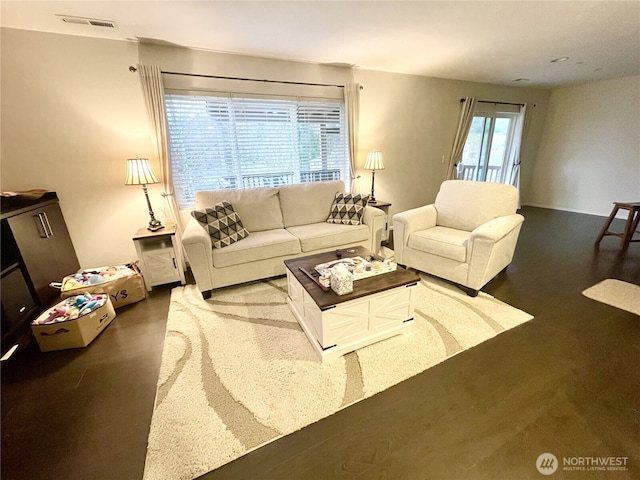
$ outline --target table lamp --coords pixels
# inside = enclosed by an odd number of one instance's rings
[[[149,211],[150,221],[147,229],[151,231],[156,231],[165,227],[155,218],[149,198],[148,194],[147,185],[152,184],[160,183],[158,179],[153,172],[147,159],[134,158],[136,159],[127,159],[127,176],[125,181],[125,185],[142,185]]]
[[[385,168],[382,160],[382,156],[381,151],[373,149],[368,153],[367,158],[364,169],[368,170],[372,170],[372,176],[371,195],[368,203],[375,203],[376,201],[374,193],[375,171],[378,170],[382,170]]]

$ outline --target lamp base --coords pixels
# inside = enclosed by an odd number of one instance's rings
[[[147,228],[150,231],[157,231],[162,229],[165,228],[159,220],[153,219],[153,220],[149,222],[149,224]]]
[[[149,198],[148,193],[147,185],[143,183],[143,189],[145,196],[149,212],[150,220],[149,224],[147,228],[150,231],[157,231],[164,228],[161,222],[155,218]]]
[[[369,203],[376,203],[376,201],[374,193],[375,173],[375,170],[373,170],[372,173],[372,177],[371,192],[369,200],[368,204]]]

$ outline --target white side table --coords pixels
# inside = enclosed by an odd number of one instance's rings
[[[140,266],[147,290],[151,290],[153,286],[161,285],[180,281],[182,285],[186,284],[183,266],[182,250],[177,238],[175,226],[168,226],[160,230],[153,232],[145,228],[139,229],[133,238]]]
[[[368,205],[374,207],[381,209],[385,214],[386,218],[385,229],[382,233],[382,243],[387,243],[389,239],[389,208],[392,204],[385,201],[378,200],[374,202],[369,202]]]

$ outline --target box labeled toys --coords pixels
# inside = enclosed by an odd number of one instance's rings
[[[102,267],[83,270],[73,275],[65,276],[61,284],[51,284],[60,289],[62,298],[88,293],[108,293],[115,309],[145,299],[146,295],[144,280],[138,267],[134,264]]]
[[[41,314],[31,325],[32,332],[42,352],[74,348],[80,348],[88,345],[109,325],[116,315],[114,308],[109,295],[105,293],[94,294],[86,293],[86,294],[69,297]]]

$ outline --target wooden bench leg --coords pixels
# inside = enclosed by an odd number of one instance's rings
[[[623,234],[621,245],[622,250],[626,250],[631,242],[637,228],[638,224],[640,220],[640,210],[636,210],[632,208],[630,210],[628,218],[625,227],[624,236]]]
[[[613,209],[610,215],[601,230],[595,242],[595,245],[599,245],[602,239],[608,233],[608,228],[609,228],[619,209],[620,208],[616,205]]]

